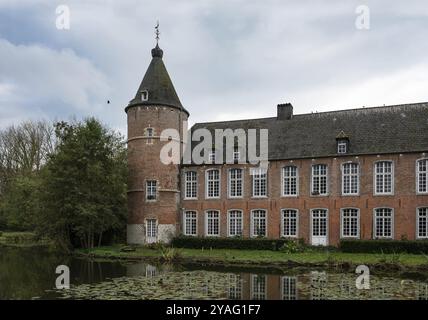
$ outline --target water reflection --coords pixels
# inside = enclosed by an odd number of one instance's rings
[[[114,278],[127,277],[141,277],[151,280],[145,282],[155,292],[162,291],[162,282],[171,279],[180,279],[180,288],[175,298],[183,297],[199,299],[206,297],[215,296],[223,299],[244,300],[252,299],[257,300],[289,300],[312,299],[316,300],[331,299],[409,299],[428,300],[428,282],[401,278],[398,274],[383,276],[372,276],[370,282],[370,290],[357,290],[355,283],[356,275],[352,273],[337,273],[318,270],[290,270],[283,272],[277,270],[263,271],[244,269],[215,267],[187,266],[168,264],[164,265],[143,262],[131,263],[108,261],[94,261],[66,256],[44,249],[0,248],[0,299],[58,298],[58,294],[46,290],[53,289],[56,277],[55,270],[57,265],[64,264],[70,267],[71,273],[71,285],[87,284],[104,282]],[[193,273],[198,270],[204,270],[196,282]]]

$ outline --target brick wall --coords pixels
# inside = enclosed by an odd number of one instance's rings
[[[173,128],[179,130],[182,121],[187,120],[187,115],[176,108],[161,106],[139,106],[130,108],[127,112],[128,120],[128,165],[129,169],[128,184],[128,225],[144,225],[146,219],[157,219],[158,224],[174,225],[177,229],[180,220],[179,209],[180,201],[179,174],[180,170],[178,165],[165,165],[160,162],[160,154],[161,148],[168,142],[163,142],[159,141],[159,136],[164,129]],[[157,201],[147,201],[145,192],[146,180],[157,180]],[[145,130],[149,127],[154,128],[153,144],[147,144],[147,140],[145,137]]]
[[[304,238],[306,242],[310,242],[310,210],[317,208],[328,209],[328,243],[335,246],[340,239],[340,209],[348,207],[360,208],[360,239],[373,239],[373,209],[379,207],[388,207],[394,209],[394,226],[393,235],[394,239],[415,239],[416,227],[416,208],[420,206],[428,206],[428,195],[416,195],[416,188],[415,167],[417,159],[424,158],[426,154],[418,153],[408,154],[372,155],[355,157],[345,156],[335,158],[301,159],[289,161],[271,161],[269,165],[268,178],[268,197],[263,199],[252,199],[252,178],[249,172],[250,166],[245,164],[223,165],[187,166],[182,169],[183,174],[186,170],[198,171],[198,200],[182,200],[182,207],[188,210],[195,210],[198,214],[198,235],[203,236],[205,229],[205,211],[210,209],[219,210],[221,214],[221,225],[220,230],[221,236],[227,236],[227,211],[233,209],[239,209],[243,211],[243,236],[250,236],[250,212],[254,209],[266,209],[268,213],[267,224],[267,237],[276,238],[280,237],[281,216],[280,211],[284,208],[299,209],[299,238]],[[373,195],[373,173],[374,163],[381,160],[392,160],[394,164],[394,194],[386,196]],[[342,164],[349,161],[356,162],[360,164],[360,190],[358,196],[343,196],[341,190],[341,168]],[[318,163],[328,164],[328,196],[310,196],[311,166]],[[299,171],[299,195],[294,197],[281,197],[281,167],[291,164],[297,166]],[[228,170],[234,167],[244,168],[244,197],[240,199],[228,199],[227,188]],[[218,167],[221,171],[221,199],[205,199],[205,170]]]

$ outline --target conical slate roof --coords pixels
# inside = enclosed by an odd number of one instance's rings
[[[126,109],[136,105],[162,105],[174,107],[182,110],[188,113],[182,105],[167,71],[162,59],[163,55],[163,51],[157,45],[152,51],[152,60],[147,70],[135,96],[130,102]]]

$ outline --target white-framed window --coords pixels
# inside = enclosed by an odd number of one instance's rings
[[[389,208],[375,208],[374,211],[374,235],[377,239],[381,238],[392,239],[393,237],[394,220],[393,209]]]
[[[243,214],[242,210],[229,210],[228,213],[228,235],[232,237],[235,236],[242,236],[243,224]]]
[[[267,235],[267,215],[266,210],[262,209],[251,210],[251,236],[254,237],[266,237]]]
[[[208,236],[220,236],[220,212],[216,210],[209,210],[205,212],[205,235]]]
[[[229,170],[229,197],[232,198],[239,198],[243,197],[243,169],[237,168],[233,168]]]
[[[155,180],[147,180],[146,183],[146,200],[153,201],[157,199],[157,181]]]
[[[327,195],[328,193],[328,187],[327,189],[328,181],[328,175],[327,177],[328,172],[327,165],[325,164],[314,164],[316,165],[312,165],[312,176],[311,191],[312,195]]]
[[[428,207],[419,207],[421,208],[417,208],[417,238],[421,239],[425,239],[428,238]]]
[[[326,237],[328,234],[328,210],[326,209],[312,209],[311,212],[311,229],[312,237]]]
[[[185,199],[197,199],[198,186],[197,179],[197,172],[195,171],[186,171],[185,174]]]
[[[358,195],[359,193],[359,164],[357,163],[344,163],[342,166],[342,194],[345,195]]]
[[[197,212],[195,211],[186,211],[184,212],[183,223],[183,229],[184,235],[191,236],[197,236]]]
[[[282,276],[281,279],[281,286],[282,300],[297,300],[297,279],[296,277]]]
[[[147,219],[146,222],[146,237],[149,238],[153,239],[157,239],[157,220],[155,219]]]
[[[347,142],[345,141],[339,141],[337,144],[337,153],[339,154],[343,154],[347,153]]]
[[[281,236],[284,237],[292,237],[296,238],[298,235],[298,210],[294,209],[282,209],[281,211],[282,215],[281,228]]]
[[[254,300],[264,300],[266,299],[267,287],[267,276],[265,275],[260,275],[252,274],[251,277],[251,298]]]
[[[417,161],[416,166],[416,177],[417,193],[428,193],[428,159],[421,159]]]
[[[220,196],[220,170],[218,169],[211,169],[206,171],[206,197],[209,198],[219,198]]]
[[[375,173],[374,180],[375,189],[374,187],[375,194],[393,194],[394,177],[393,166],[393,161],[379,161],[375,163]]]
[[[286,166],[282,168],[283,185],[282,186],[282,195],[285,196],[297,196],[298,194],[298,170],[296,166]]]
[[[242,290],[243,285],[243,281],[240,274],[229,274],[229,282],[228,280],[229,286],[229,296],[228,294],[229,299],[234,300],[238,300],[242,299],[242,294],[243,288]]]
[[[341,210],[341,237],[344,238],[359,238],[360,234],[360,216],[359,209],[355,208],[344,208],[342,209]]]
[[[266,169],[260,168],[253,168],[252,171],[252,196],[255,197],[266,197],[267,195],[267,173]]]

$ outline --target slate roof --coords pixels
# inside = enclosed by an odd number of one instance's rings
[[[152,59],[150,64],[139,87],[135,96],[129,103],[125,110],[133,106],[142,105],[164,105],[174,107],[182,110],[189,114],[187,110],[185,110],[181,103],[162,59],[163,55],[163,52],[158,45],[152,50]],[[141,95],[143,90],[148,90],[148,101],[143,101]]]
[[[252,128],[269,130],[269,160],[309,158],[337,156],[336,144],[338,135],[343,131],[349,139],[349,150],[347,155],[375,154],[392,153],[419,152],[428,151],[428,102],[420,103],[356,109],[306,114],[293,115],[290,120],[279,120],[275,117],[258,119],[204,123],[197,123],[192,127],[192,131],[198,128],[206,128],[211,131],[215,129],[233,129],[242,128],[246,130]]]

